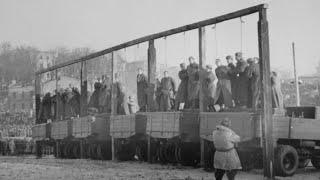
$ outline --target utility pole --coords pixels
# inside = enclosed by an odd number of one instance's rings
[[[296,90],[296,105],[299,106],[300,106],[300,96],[299,87],[298,76],[296,71],[296,67],[295,52],[295,45],[293,41],[292,46],[293,59],[294,71],[295,82]]]

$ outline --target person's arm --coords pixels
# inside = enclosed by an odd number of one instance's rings
[[[236,133],[232,132],[230,139],[231,142],[236,143],[240,142],[240,135],[239,137]]]

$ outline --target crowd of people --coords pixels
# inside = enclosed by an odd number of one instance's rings
[[[32,132],[31,127],[32,127],[33,119],[34,118],[27,117],[29,116],[23,113],[12,114],[8,113],[5,113],[0,115],[0,133],[2,137],[30,137]]]
[[[156,106],[158,111],[168,111],[186,109],[195,109],[199,108],[200,90],[203,96],[202,102],[203,102],[204,111],[218,111],[230,109],[235,107],[256,109],[260,107],[261,100],[260,102],[261,85],[260,76],[259,59],[255,57],[244,60],[240,51],[235,54],[236,64],[234,61],[232,56],[228,55],[226,58],[227,65],[223,65],[222,59],[216,59],[215,63],[216,65],[215,73],[214,74],[212,65],[206,65],[204,69],[200,68],[193,57],[189,57],[189,64],[187,67],[185,63],[180,64],[181,69],[178,74],[181,82],[176,91],[176,84],[173,78],[168,75],[168,71],[164,71],[163,79],[158,78],[156,84]],[[145,111],[147,104],[148,83],[146,77],[143,73],[142,69],[138,69],[137,82],[137,93],[139,109],[141,111]],[[276,72],[271,72],[272,104],[274,108],[278,108],[283,107],[283,101],[279,79]],[[217,83],[215,83],[216,77],[217,79]]]

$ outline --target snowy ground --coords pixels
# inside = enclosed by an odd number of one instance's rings
[[[84,180],[109,179],[113,180],[132,179],[144,179],[165,180],[169,179],[176,180],[184,179],[189,180],[197,179],[202,180],[214,180],[214,174],[212,173],[206,172],[199,168],[184,167],[180,167],[168,165],[151,164],[138,162],[119,162],[107,161],[85,160],[78,159],[74,160],[70,159],[55,159],[51,157],[46,157],[41,159],[37,159],[33,156],[16,157],[0,156],[0,180],[56,180]],[[311,167],[304,169],[300,169],[295,176],[286,178],[278,178],[281,179],[289,179],[306,180],[311,179],[320,180],[320,170],[316,170]],[[243,180],[250,180],[263,179],[262,174],[262,170],[255,170],[248,172],[240,172],[236,179]]]

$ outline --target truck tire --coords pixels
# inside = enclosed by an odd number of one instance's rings
[[[292,176],[295,172],[298,167],[299,161],[299,157],[297,152],[295,148],[289,145],[280,145],[276,148],[275,155],[275,171],[276,175],[281,176]]]
[[[312,164],[316,169],[320,169],[320,158],[313,157],[311,160]]]

